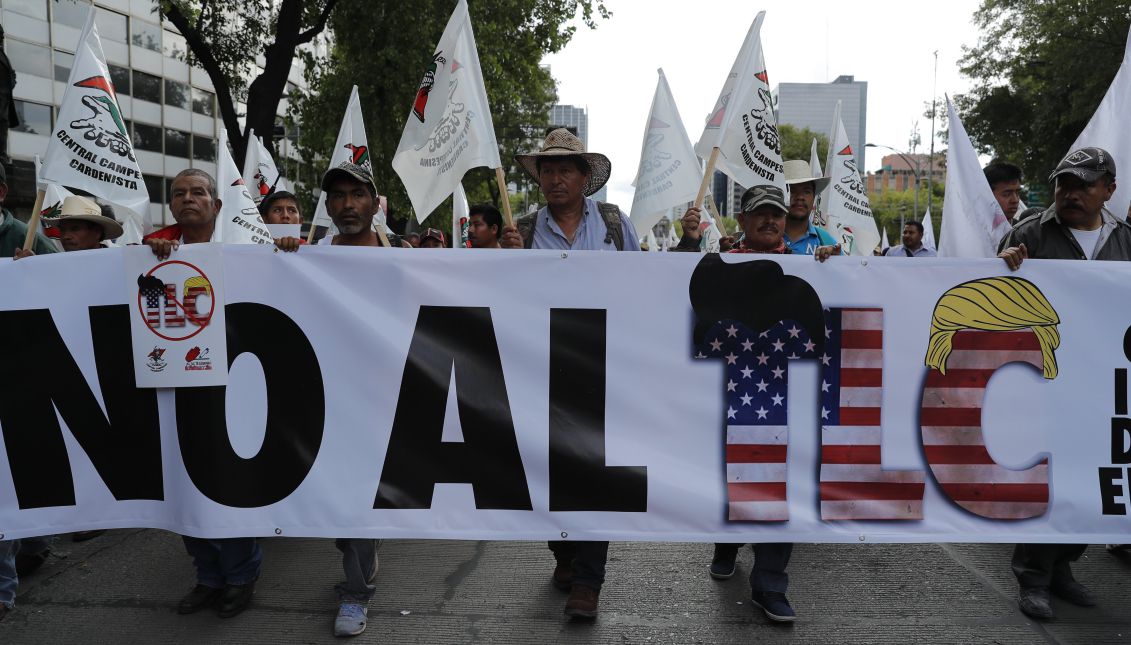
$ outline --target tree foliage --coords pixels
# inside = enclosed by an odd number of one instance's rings
[[[1021,167],[1029,178],[1043,178],[1061,160],[1092,116],[1121,63],[1131,20],[1131,2],[1124,0],[984,0],[973,19],[982,32],[978,44],[965,50],[961,71],[976,82],[971,92],[958,100],[966,129],[981,150]]]
[[[308,66],[309,93],[300,100],[294,115],[301,123],[300,153],[309,163],[308,173],[319,175],[325,170],[352,86],[358,85],[377,188],[389,197],[390,215],[403,221],[411,209],[403,184],[390,166],[423,73],[431,62],[435,47],[454,8],[454,0],[420,0],[411,5],[354,1],[341,5],[330,21],[335,43],[325,64]],[[497,0],[468,3],[496,134],[509,181],[521,181],[521,171],[513,161],[514,153],[526,150],[542,140],[552,104],[556,103],[556,86],[549,69],[539,65],[544,55],[561,50],[571,40],[576,28],[572,23],[579,13],[582,23],[592,28],[598,19],[610,17],[601,0]],[[501,203],[493,171],[474,168],[463,181],[470,202]],[[425,224],[450,231],[450,206],[440,205]]]
[[[778,129],[782,147],[781,152],[783,160],[799,160],[810,161],[812,140],[817,139],[817,149],[822,168],[825,169],[828,144],[828,139],[827,135],[815,132],[807,128],[801,128],[788,124],[779,124]]]
[[[157,7],[161,17],[172,23],[186,40],[189,50],[184,56],[186,62],[198,66],[207,73],[216,91],[219,111],[232,146],[237,165],[242,167],[248,133],[253,131],[271,143],[278,108],[284,93],[292,64],[300,47],[311,43],[322,31],[339,0],[232,0],[223,4],[204,0],[160,0]],[[246,102],[245,128],[240,128],[237,102]],[[257,74],[256,55],[261,51],[264,57],[264,68]]]

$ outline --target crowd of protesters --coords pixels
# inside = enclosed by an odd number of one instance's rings
[[[602,154],[586,151],[578,138],[563,128],[549,132],[540,151],[515,156],[518,163],[539,185],[547,204],[507,226],[498,210],[490,205],[471,206],[466,230],[469,245],[474,248],[640,251],[639,237],[629,217],[616,206],[590,199],[609,179],[612,163]],[[1055,185],[1051,207],[1020,211],[1021,170],[999,162],[985,168],[987,182],[1014,228],[1001,242],[999,256],[1014,271],[1028,258],[1131,261],[1131,224],[1103,208],[1116,189],[1115,161],[1105,150],[1089,148],[1068,154],[1048,179]],[[843,251],[830,233],[815,223],[821,221],[816,201],[829,179],[809,176],[807,161],[785,161],[788,196],[775,185],[752,186],[741,196],[737,235],[724,237],[719,246],[728,253],[809,255],[822,262]],[[234,616],[249,606],[264,559],[257,538],[203,539],[185,536],[184,545],[196,568],[196,582],[177,607],[184,614],[215,608],[222,617]],[[434,248],[450,245],[443,232],[433,229],[400,237],[375,224],[379,196],[370,170],[348,162],[327,171],[320,184],[335,231],[320,243],[341,246]],[[1083,554],[1085,545],[1018,544],[1011,563],[1019,584],[1019,608],[1037,619],[1053,618],[1050,595],[1080,606],[1095,605],[1094,595],[1072,576],[1070,564]],[[212,241],[221,205],[215,180],[203,171],[192,169],[180,172],[172,181],[169,208],[175,223],[146,235],[143,240],[161,260],[181,245]],[[592,541],[554,541],[547,544],[555,562],[549,580],[554,587],[568,593],[563,612],[573,618],[596,618],[610,544]],[[339,538],[334,543],[342,555],[344,581],[336,587],[340,602],[333,633],[344,636],[360,634],[366,627],[368,604],[375,591],[380,540]],[[96,249],[123,234],[111,208],[87,196],[68,197],[58,214],[45,223],[55,229],[64,252]],[[772,620],[786,622],[797,617],[786,595],[791,544],[753,544],[754,562],[749,578],[752,602]],[[53,536],[0,541],[0,620],[13,608],[19,577],[28,575],[48,557]],[[32,248],[22,249],[28,227],[4,209],[0,221],[0,256],[22,258],[55,252],[57,247],[37,231]],[[297,197],[282,190],[267,196],[259,206],[266,224],[299,224],[304,220]],[[705,224],[701,210],[691,206],[678,221],[683,234],[672,252],[701,252]],[[901,245],[875,251],[882,256],[915,258],[935,255],[922,245],[923,225],[913,220],[903,227]],[[716,544],[707,571],[712,578],[723,581],[735,575],[739,544]],[[275,241],[281,251],[300,252],[306,240],[288,236]],[[6,178],[0,165],[0,206],[7,193]],[[97,537],[99,530],[74,535],[75,540]]]

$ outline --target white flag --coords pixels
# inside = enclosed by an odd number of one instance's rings
[[[95,12],[91,10],[80,36],[53,133],[49,141],[40,177],[42,181],[82,189],[95,196],[126,207],[138,213],[144,213],[148,211],[149,198],[124,120],[121,114],[94,21]]]
[[[682,233],[682,226],[679,220],[671,220],[669,225],[668,242],[668,249],[673,248],[679,244],[680,240],[680,236]],[[680,227],[680,232],[678,235],[675,228]]]
[[[57,184],[43,181],[38,179],[41,167],[40,157],[35,155],[35,166],[37,170],[37,190],[45,190],[45,197],[41,209],[40,227],[45,236],[58,246],[60,246],[57,239],[58,229],[54,227],[48,227],[43,220],[57,217],[63,202],[66,198],[75,194],[66,188]],[[114,240],[106,240],[106,244],[110,246],[124,246],[141,243],[144,233],[145,225],[143,216],[119,204],[115,204],[101,198],[96,198],[112,206],[114,213],[114,218],[123,226],[123,234]]]
[[[273,240],[241,176],[229,150],[226,129],[221,128],[218,146],[216,183],[222,204],[218,215],[212,241],[233,244],[272,244]]]
[[[832,151],[827,160],[828,171],[831,180],[824,211],[827,217],[829,231],[842,246],[842,253],[849,255],[871,255],[881,238],[870,208],[863,178],[857,167],[854,154],[840,116],[840,104],[838,100],[833,125]]]
[[[758,13],[748,33],[695,149],[698,156],[707,159],[715,147],[721,148],[716,168],[747,188],[758,185],[774,185],[786,193],[780,141],[760,38],[760,29],[765,15],[764,11]]]
[[[1010,231],[1010,224],[986,180],[975,149],[958,117],[952,102],[947,98],[949,132],[948,139],[946,189],[943,207],[938,255],[944,257],[983,258],[996,256],[998,243]]]
[[[1131,106],[1131,32],[1129,35],[1123,60],[1112,83],[1093,116],[1070,150],[1064,152],[1065,156],[1078,149],[1085,147],[1099,147],[1111,154],[1118,166],[1126,169],[1131,167],[1131,131],[1128,127],[1127,116]],[[1131,206],[1131,191],[1126,187],[1119,187],[1106,205],[1116,218],[1123,219],[1128,213]]]
[[[431,212],[451,194],[466,172],[473,167],[501,168],[501,163],[466,0],[459,1],[438,43],[432,60],[420,84],[392,164],[404,184],[419,222],[423,222]]]
[[[890,246],[890,245],[887,233],[886,226],[883,229],[882,233],[881,250],[886,251]]]
[[[702,171],[681,119],[662,69],[661,69],[644,136],[640,162],[634,185],[636,189],[631,210],[631,219],[636,230],[650,229],[675,205],[688,203],[696,198],[702,178]]]
[[[922,240],[922,245],[927,248],[933,249],[937,249],[937,246],[934,234],[932,220],[929,208],[925,213],[921,222],[924,229]]]
[[[255,204],[259,204],[276,186],[280,178],[280,174],[272,157],[260,137],[251,136],[248,143],[243,172],[242,176]]]
[[[468,201],[464,190],[461,183],[457,183],[453,198],[452,236],[451,237],[453,248],[470,248],[471,246],[468,236],[468,229],[470,218]]]
[[[648,248],[648,252],[656,252],[660,251],[659,244],[653,232],[649,227],[648,232],[642,241]]]
[[[343,118],[327,170],[334,168],[344,162],[348,161],[372,171],[372,168],[358,92],[356,84],[352,89],[346,112]],[[323,191],[319,197],[312,222],[312,228],[317,226],[328,227],[327,238],[336,232],[326,209],[326,195]]]
[[[811,174],[812,177],[824,177],[818,154],[818,142],[816,138],[813,138],[811,146],[811,156],[810,160]]]

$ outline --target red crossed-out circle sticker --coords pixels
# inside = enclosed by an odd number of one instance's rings
[[[216,299],[212,283],[202,270],[190,263],[171,259],[155,266],[147,273],[138,277],[138,313],[150,331],[160,338],[170,341],[183,341],[195,336],[208,326],[215,311]],[[208,298],[209,308],[207,312],[200,311],[199,307],[201,298]]]

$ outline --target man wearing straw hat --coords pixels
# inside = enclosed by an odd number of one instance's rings
[[[565,128],[558,128],[548,134],[540,152],[516,155],[515,159],[529,175],[537,181],[548,203],[536,213],[517,219],[514,226],[505,228],[500,243],[503,248],[523,248],[569,250],[640,250],[636,233],[627,215],[613,204],[600,203],[588,198],[608,181],[611,171],[611,162],[604,154],[586,152],[580,139]]]
[[[76,195],[65,198],[57,217],[42,220],[47,225],[59,229],[59,240],[64,252],[91,250],[105,247],[105,241],[113,240],[123,235],[123,227],[112,217],[106,215],[106,211],[113,212],[109,207],[103,207],[90,198]],[[18,249],[15,255],[17,259],[33,255],[35,251]]]
[[[827,186],[830,180],[828,177],[812,177],[810,163],[806,161],[790,160],[784,162],[785,181],[789,192],[789,205],[784,234],[784,241],[793,254],[813,255],[816,249],[823,246],[836,246],[836,241],[826,230],[814,224],[813,219],[815,199]]]
[[[581,140],[563,127],[548,133],[541,151],[529,154],[515,155],[515,159],[539,185],[547,201],[547,205],[535,213],[517,219],[514,226],[504,227],[500,243],[503,248],[521,248],[600,251],[639,250],[638,237],[628,217],[616,205],[597,202],[589,198],[607,182],[611,171],[611,161],[602,154],[586,152]],[[609,543],[592,541],[551,541],[548,545],[557,562],[551,578],[553,587],[570,593],[563,612],[574,618],[592,619],[598,615],[599,594],[604,581]]]

